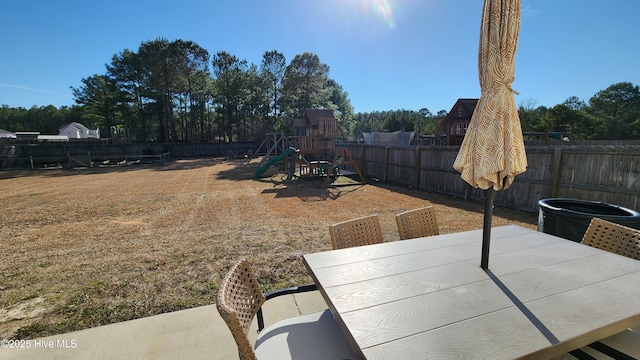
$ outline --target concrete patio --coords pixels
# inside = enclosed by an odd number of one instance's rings
[[[118,323],[98,327],[44,338],[30,340],[22,345],[29,348],[6,348],[5,343],[0,348],[0,359],[6,360],[57,359],[65,360],[78,359],[86,360],[91,359],[208,359],[234,360],[238,358],[237,347],[229,330],[213,305],[201,307]],[[314,292],[283,296],[269,300],[263,308],[266,325],[283,318],[325,310],[327,306],[319,292]],[[254,342],[257,334],[257,325],[255,321],[250,332]]]
[[[227,326],[219,315],[214,304],[196,308],[118,323],[49,337],[30,340],[24,344],[25,348],[14,348],[0,347],[0,360],[30,360],[35,359],[50,360],[135,359],[142,360],[147,359],[162,360],[185,359],[196,360],[201,359],[234,360],[239,359],[236,345]],[[318,291],[284,296],[269,300],[263,307],[266,325],[283,318],[320,311],[328,307]],[[603,341],[608,344],[633,355],[640,354],[640,326],[624,336],[615,335]],[[604,355],[587,348],[582,348],[597,359],[611,359]],[[251,341],[255,342],[257,334],[257,325],[255,319],[250,334]],[[575,359],[572,355],[566,354],[556,359]]]

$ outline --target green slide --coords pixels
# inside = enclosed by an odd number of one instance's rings
[[[291,147],[289,147],[281,154],[269,160],[258,168],[256,170],[253,177],[254,180],[259,178],[262,173],[268,169],[268,168],[284,159],[293,152],[295,151],[295,149]]]

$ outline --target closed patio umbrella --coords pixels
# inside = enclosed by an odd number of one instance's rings
[[[461,178],[472,186],[484,190],[485,198],[485,207],[483,233],[483,245],[481,265],[484,270],[488,269],[489,248],[493,202],[495,191],[510,188],[515,176],[526,171],[527,162],[519,117],[513,94],[517,93],[511,87],[514,80],[515,68],[515,57],[519,34],[521,11],[521,0],[484,0],[480,34],[478,64],[481,95],[471,119],[468,129],[454,163],[454,168],[461,173]]]

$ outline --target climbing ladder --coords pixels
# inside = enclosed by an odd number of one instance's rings
[[[265,152],[265,154],[261,162],[263,163],[269,160],[271,156],[278,156],[283,153],[289,148],[294,146],[291,143],[283,133],[267,133],[265,138],[259,147],[251,156],[248,160],[246,164],[249,164],[252,159],[261,154],[261,150]]]

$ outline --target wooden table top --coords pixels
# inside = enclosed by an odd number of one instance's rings
[[[489,271],[480,269],[482,230],[458,233],[351,248],[304,255],[305,265],[319,288],[345,335],[363,359],[385,359],[470,358],[477,359],[548,358],[559,355],[640,324],[640,261],[628,258],[526,228],[512,225],[492,228]]]

